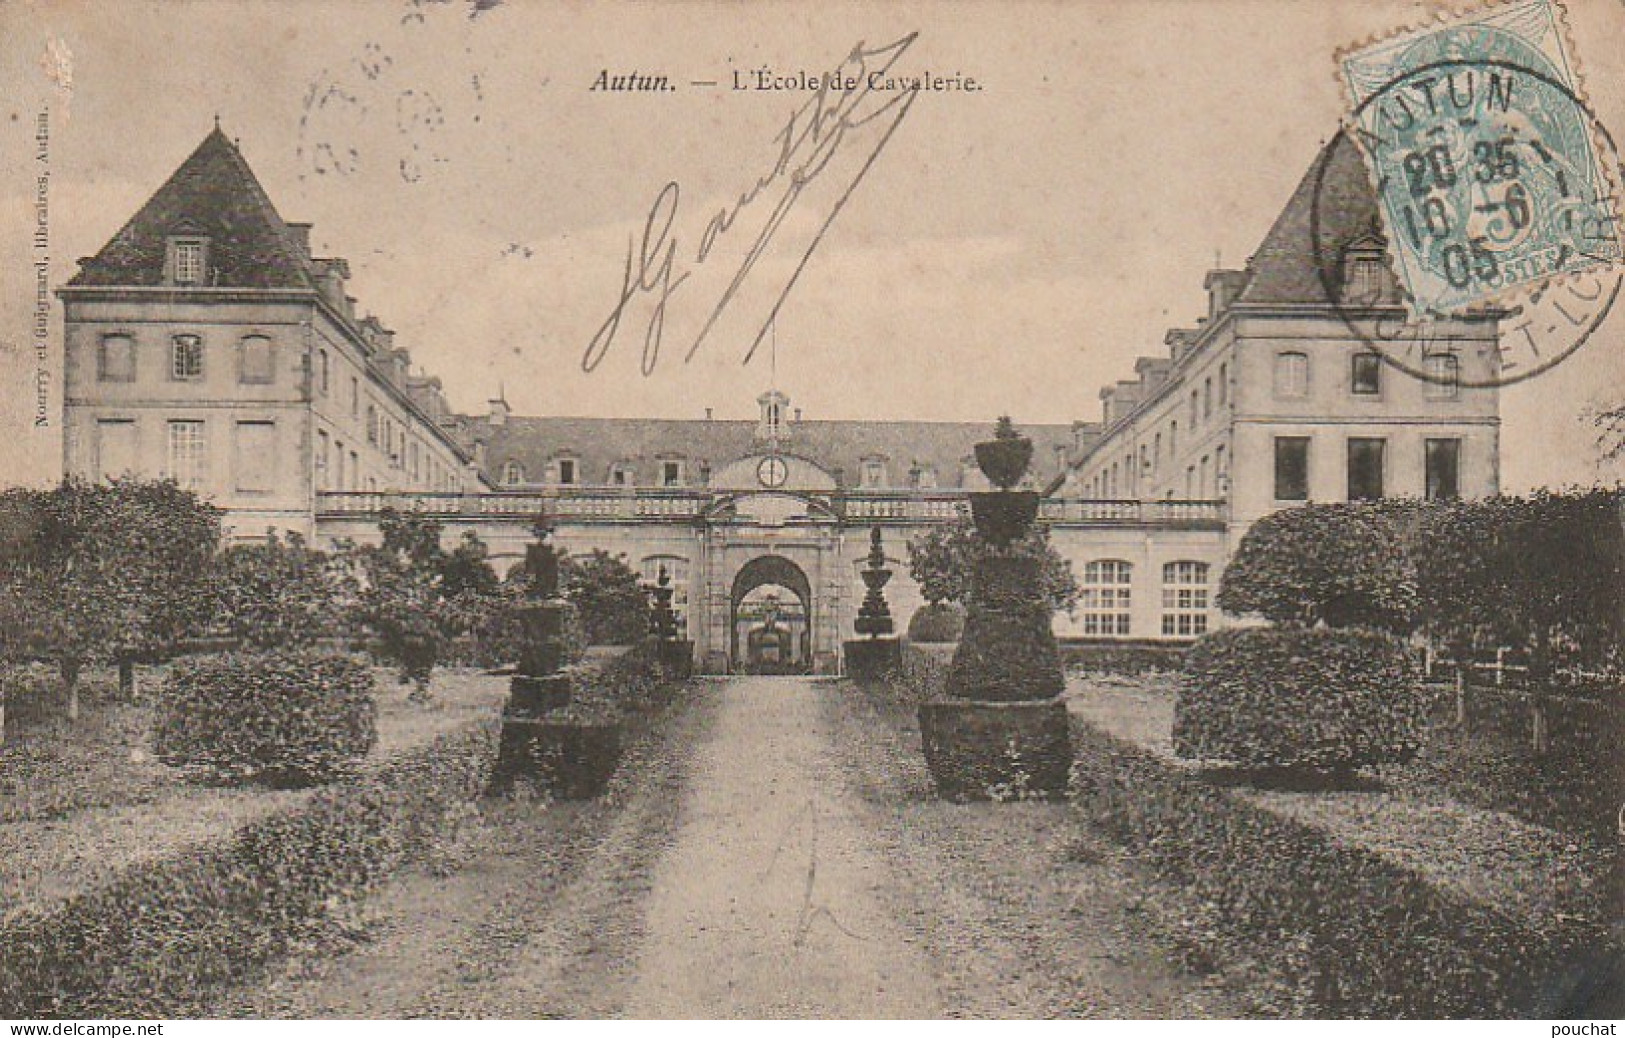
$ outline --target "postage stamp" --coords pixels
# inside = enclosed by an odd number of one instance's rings
[[[1460,19],[1401,34],[1340,53],[1339,70],[1352,102],[1349,131],[1363,150],[1378,198],[1391,258],[1414,315],[1443,315],[1507,300],[1558,276],[1614,266],[1622,259],[1616,181],[1599,139],[1606,137],[1586,105],[1572,49],[1564,40],[1562,9],[1551,0],[1518,0],[1489,7]]]

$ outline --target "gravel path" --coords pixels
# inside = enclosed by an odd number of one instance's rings
[[[648,911],[648,931],[626,1015],[637,1017],[911,1018],[940,1016],[943,1011],[930,970],[914,940],[896,923],[879,893],[890,877],[850,797],[844,792],[835,745],[819,711],[819,694],[836,686],[802,679],[758,678],[732,681],[721,687],[720,717],[709,742],[698,749],[678,839],[657,872]]]

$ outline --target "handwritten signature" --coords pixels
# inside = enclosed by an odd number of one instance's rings
[[[740,215],[770,188],[784,186],[740,264],[687,351],[685,362],[697,353],[808,186],[829,167],[849,132],[876,122],[881,133],[814,235],[741,361],[749,364],[820,242],[919,97],[915,88],[892,93],[884,103],[869,105],[870,62],[883,74],[915,43],[917,32],[872,49],[860,41],[843,61],[838,76],[827,78],[772,139],[780,145],[776,163],[730,206],[719,209],[706,224],[687,268],[678,264],[679,240],[671,231],[678,213],[681,190],[677,181],[668,182],[657,195],[639,239],[635,234],[629,241],[619,299],[586,348],[581,367],[589,374],[598,367],[615,341],[630,303],[642,297],[654,297],[653,309],[643,337],[642,370],[646,376],[654,372],[659,357],[669,301],[732,228]],[[851,84],[840,92],[830,90],[829,80]],[[855,74],[847,75],[849,66],[856,66]]]

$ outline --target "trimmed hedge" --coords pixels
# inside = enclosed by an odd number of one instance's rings
[[[965,621],[965,610],[956,604],[944,602],[922,606],[913,613],[908,624],[906,637],[911,642],[936,644],[956,642],[961,636]]]
[[[1172,728],[1175,751],[1183,757],[1224,760],[1247,768],[1345,770],[1367,765],[1409,760],[1420,746],[1427,718],[1429,700],[1419,681],[1415,663],[1402,640],[1375,631],[1286,628],[1227,629],[1204,637],[1188,651]]]
[[[305,799],[264,819],[164,858],[128,868],[107,885],[39,911],[21,913],[0,925],[0,1018],[129,1018],[185,1016],[210,986],[239,978],[251,967],[287,952],[314,921],[432,849],[435,835],[449,827],[487,789],[497,750],[500,721],[493,717],[472,724],[348,781],[314,791]],[[590,703],[612,703],[619,717],[644,719],[667,702],[670,688],[648,678],[645,654],[635,650],[592,662],[577,673]]]
[[[306,801],[173,857],[132,867],[105,887],[69,899],[53,909],[22,914],[0,926],[0,1018],[173,1016],[193,1003],[207,985],[232,979],[253,965],[287,951],[307,923],[343,899],[355,896],[428,847],[450,811],[482,793],[495,752],[496,722],[486,721],[446,736],[355,781],[317,791]]]
[[[260,653],[243,652],[177,661],[160,694],[154,725],[155,753],[168,764],[204,768],[215,778],[228,781],[260,780],[276,785],[300,785],[331,780],[370,752],[377,739],[373,673],[360,659],[305,650]]]
[[[1182,668],[1188,644],[1153,641],[1113,641],[1061,638],[1060,649],[1063,664],[1070,670],[1127,675],[1138,675],[1153,671],[1175,671]]]
[[[1599,999],[1619,998],[1619,959],[1593,905],[1538,921],[1516,919],[1430,884],[1423,877],[1362,848],[1349,846],[1311,826],[1272,813],[1086,724],[1074,723],[1078,802],[1089,818],[1198,909],[1189,926],[1197,941],[1246,948],[1296,987],[1292,1001],[1313,1007],[1310,1015],[1369,1018],[1495,1018],[1512,1015],[1548,1018],[1603,1013]]]

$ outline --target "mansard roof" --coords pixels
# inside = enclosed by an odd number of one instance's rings
[[[1253,276],[1240,297],[1241,303],[1326,305],[1338,301],[1328,296],[1326,284],[1341,285],[1343,254],[1348,245],[1362,239],[1383,240],[1377,201],[1363,156],[1352,138],[1340,132],[1321,150],[1248,264]]]
[[[466,444],[485,442],[485,471],[495,486],[509,460],[522,465],[528,482],[542,482],[548,462],[561,457],[575,458],[581,469],[581,483],[605,484],[612,464],[632,464],[638,486],[659,485],[661,460],[684,460],[688,465],[687,482],[696,484],[702,462],[714,471],[735,460],[768,449],[756,435],[759,425],[756,421],[535,417],[510,416],[497,426],[483,418],[462,420],[460,433]],[[858,485],[865,459],[885,459],[891,486],[907,486],[909,471],[917,466],[933,469],[939,489],[959,488],[962,465],[972,456],[974,443],[991,437],[992,423],[897,421],[796,420],[780,448],[838,475],[842,486]],[[1075,440],[1072,425],[1019,425],[1020,430],[1034,440],[1033,477],[1040,487],[1064,470]]]
[[[81,269],[68,283],[77,286],[156,286],[164,284],[167,240],[175,235],[194,235],[208,238],[206,285],[213,287],[312,288],[312,281],[304,253],[241,154],[217,125],[195,150],[114,237],[94,257],[81,261]]]

